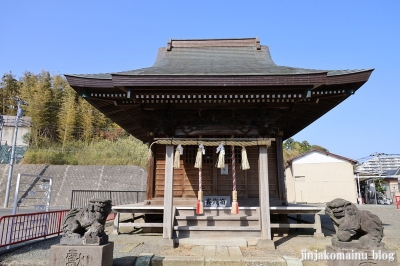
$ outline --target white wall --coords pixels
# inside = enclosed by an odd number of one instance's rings
[[[15,129],[15,127],[11,127],[5,126],[3,128],[2,136],[2,140],[1,144],[4,145],[12,146],[13,145],[13,141]],[[27,144],[23,143],[23,138],[24,134],[29,133],[31,128],[29,127],[19,127],[18,129],[16,145],[19,146],[28,146]]]
[[[327,163],[334,163],[343,162],[348,163],[348,161],[343,160],[336,157],[335,157],[317,152],[312,152],[294,160],[293,160],[292,164],[308,164]]]
[[[15,116],[9,116],[5,115],[3,116],[4,122],[1,138],[1,145],[5,145],[12,146],[13,144],[14,135],[15,129]],[[29,117],[23,117],[20,121],[20,123],[18,129],[16,144],[18,146],[28,146],[28,144],[23,143],[23,137],[26,133],[30,133],[31,131],[30,124],[31,118]]]
[[[357,188],[353,173],[353,167],[351,163],[345,160],[342,160],[335,157],[317,152],[312,152],[293,161],[291,166],[285,170],[288,202],[324,203],[328,202],[336,198],[342,198],[354,203],[357,203]]]

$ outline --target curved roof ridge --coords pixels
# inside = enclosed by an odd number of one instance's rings
[[[247,47],[249,46],[256,47],[259,51],[260,47],[260,42],[258,38],[239,38],[205,39],[169,39],[167,45],[166,50],[169,51],[174,48],[188,48],[209,47]]]
[[[277,65],[272,59],[269,47],[265,45],[260,45],[258,38],[238,38],[232,39],[228,38],[226,39],[186,39],[180,40],[170,39],[165,47],[159,48],[155,62],[152,66],[133,70],[117,72],[94,74],[72,74],[67,76],[97,79],[112,79],[112,75],[143,76],[218,76],[258,76],[262,75],[266,76],[319,74],[326,73],[327,76],[337,76],[369,71],[372,69],[338,70],[311,69]]]
[[[327,70],[321,70],[300,68],[281,66],[276,65],[272,59],[268,46],[262,45],[259,50],[256,46],[205,46],[181,47],[169,50],[164,47],[159,48],[157,56],[153,66],[129,71],[118,72],[112,74],[119,75],[281,75],[304,74],[327,73]]]
[[[247,40],[251,40],[258,41],[258,37],[244,37],[242,38],[197,38],[181,39],[177,38],[177,39],[170,38],[168,42],[175,41],[230,41]]]

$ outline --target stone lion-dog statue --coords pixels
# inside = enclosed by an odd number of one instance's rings
[[[102,245],[108,243],[108,237],[104,231],[106,219],[111,210],[111,200],[104,198],[97,198],[89,201],[86,207],[80,209],[78,208],[72,209],[64,218],[62,227],[63,235],[59,244],[68,245]]]
[[[384,243],[381,241],[384,236],[382,222],[378,216],[366,210],[360,210],[352,203],[343,199],[337,198],[326,204],[326,213],[331,219],[334,225],[337,234],[332,239],[332,245],[342,248],[364,248],[383,247]]]

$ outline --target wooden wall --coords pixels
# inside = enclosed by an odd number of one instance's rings
[[[206,147],[206,153],[203,157],[202,175],[203,189],[204,196],[211,195],[232,195],[232,177],[231,150],[231,146],[225,146],[225,163],[228,164],[228,175],[221,174],[221,169],[215,167],[218,157],[216,151],[216,147]],[[180,159],[180,169],[174,169],[174,184],[173,189],[174,193],[174,197],[191,198],[197,197],[199,174],[199,170],[194,167],[197,150],[198,146],[184,146],[184,151]],[[239,199],[259,198],[258,161],[258,146],[246,147],[250,169],[245,171],[240,169],[241,163],[241,147],[235,147],[236,173],[236,179],[238,195]],[[153,197],[164,197],[165,161],[165,145],[156,145],[155,150],[155,168],[154,190]],[[276,151],[275,141],[268,149],[269,186],[270,190],[270,198],[278,198],[278,185]]]

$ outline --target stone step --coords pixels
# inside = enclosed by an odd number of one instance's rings
[[[277,266],[298,265],[302,265],[302,262],[298,259],[295,258],[292,260],[299,264],[289,264],[289,262],[280,256],[276,255],[268,255],[264,257],[248,257],[228,256],[230,257],[222,256],[191,256],[154,256],[151,261],[151,265],[210,265],[223,265],[227,266],[248,265],[273,265]]]
[[[223,221],[231,220],[234,221],[240,221],[244,220],[251,221],[257,221],[259,220],[258,216],[237,216],[232,215],[228,216],[229,215],[225,216],[175,216],[175,219],[180,220],[205,220],[218,221],[216,220]]]
[[[225,231],[217,229],[219,230],[190,230],[192,231],[184,230],[176,230],[174,231],[174,235],[175,239],[198,238],[203,238],[201,239],[207,238],[212,239],[231,238],[233,234],[236,238],[260,238],[261,234],[261,230],[259,229],[249,230],[233,231],[227,230]]]
[[[205,220],[177,220],[175,225],[180,226],[214,226],[218,227],[233,226],[233,227],[238,226],[245,226],[243,227],[250,226],[259,226],[259,221],[242,221],[222,220],[217,221]]]
[[[198,246],[207,246],[222,247],[245,247],[249,246],[249,241],[245,238],[239,238],[231,237],[227,238],[221,237],[223,238],[190,238],[176,239],[176,241],[179,245]],[[256,242],[258,238],[254,238],[252,242]]]
[[[313,224],[307,224],[303,223],[297,224],[288,224],[290,223],[284,224],[280,223],[282,224],[271,223],[271,228],[310,228],[314,229],[315,227],[315,225]]]
[[[258,226],[174,226],[174,230],[181,231],[260,231],[260,227]]]
[[[119,227],[163,227],[163,223],[119,223]]]
[[[193,207],[188,207],[184,208],[180,207],[176,207],[176,216],[257,216],[258,218],[258,207],[243,207],[239,208],[239,213],[237,214],[232,214],[231,212],[231,208],[229,207],[223,207],[215,208],[211,207],[207,208],[208,207],[204,208],[204,213],[201,215],[196,215],[196,209]]]
[[[254,216],[176,216],[176,225],[179,226],[259,226],[259,221],[258,217]]]

